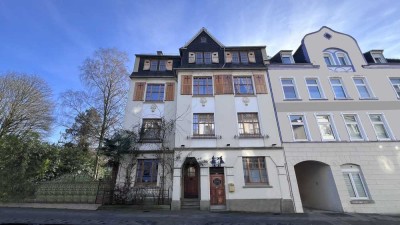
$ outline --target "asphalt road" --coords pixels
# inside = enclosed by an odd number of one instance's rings
[[[304,214],[277,214],[255,213],[227,212],[185,211],[149,211],[126,209],[88,211],[80,210],[42,209],[16,208],[0,208],[0,224],[26,224],[33,225],[52,224],[95,225],[116,224],[121,225],[171,225],[243,225],[247,224],[264,225],[345,225],[353,224],[358,225],[368,224],[377,225],[400,225],[400,215],[358,214],[350,214],[332,213],[316,212]]]

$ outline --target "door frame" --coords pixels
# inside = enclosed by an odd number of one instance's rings
[[[196,159],[197,158],[191,157],[187,157],[182,165],[182,190],[181,194],[182,198],[189,198],[191,197],[185,197],[185,187],[186,175],[186,171],[189,166],[194,166],[196,171],[195,172],[195,179],[197,179],[197,197],[192,198],[190,199],[200,199],[200,176],[200,168],[199,164]]]

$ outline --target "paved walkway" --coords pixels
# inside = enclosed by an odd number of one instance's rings
[[[400,215],[395,216],[372,214],[350,214],[328,213],[287,214],[246,213],[228,212],[183,211],[147,211],[126,209],[89,211],[77,210],[45,209],[11,208],[0,208],[0,224],[22,224],[39,225],[46,224],[103,225],[107,224],[130,225],[234,225],[243,225],[247,224],[266,225],[345,225],[353,224],[356,225],[368,224],[379,225],[400,225]]]

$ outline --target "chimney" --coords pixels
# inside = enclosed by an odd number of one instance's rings
[[[163,54],[163,52],[161,51],[157,51],[157,55],[162,56]]]

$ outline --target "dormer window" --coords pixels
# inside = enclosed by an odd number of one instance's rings
[[[323,55],[324,61],[328,67],[341,68],[347,68],[352,65],[352,64],[349,57],[347,53],[342,50],[338,49],[326,49],[325,51],[324,49]]]
[[[285,54],[281,56],[282,63],[285,64],[292,64],[293,62],[292,56],[287,54]]]
[[[371,54],[376,64],[377,63],[386,63],[386,61],[382,54],[378,53],[373,53]]]
[[[145,71],[149,71],[147,70],[154,71],[171,71],[173,68],[173,60],[164,60],[150,59],[146,59],[144,60],[143,69]]]
[[[157,71],[158,67],[158,60],[151,60],[150,69],[150,71]]]
[[[249,52],[245,51],[231,51],[233,52],[228,51],[230,52],[225,52],[225,57],[226,63],[240,64],[256,63],[255,54],[253,51]]]

